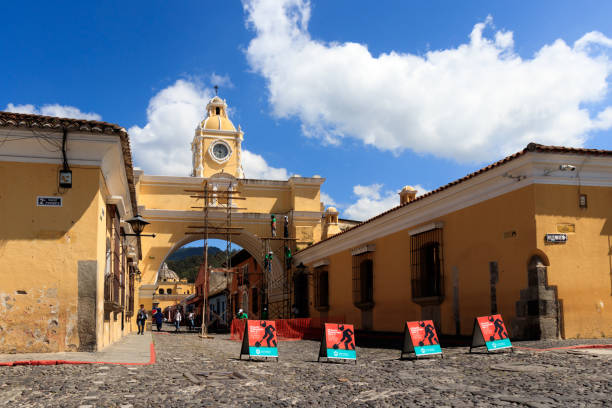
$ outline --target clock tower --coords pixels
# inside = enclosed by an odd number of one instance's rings
[[[195,135],[191,145],[192,151],[192,176],[208,178],[217,173],[226,173],[238,178],[244,178],[240,162],[241,148],[243,133],[240,128],[236,129],[227,116],[227,103],[216,95],[210,100],[206,106],[207,116],[196,128]]]

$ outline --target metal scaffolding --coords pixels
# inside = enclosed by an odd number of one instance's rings
[[[192,229],[186,232],[187,235],[204,235],[203,265],[204,271],[204,284],[202,314],[202,337],[207,336],[208,332],[208,326],[211,320],[208,308],[208,298],[210,274],[208,263],[208,246],[209,234],[219,235],[224,236],[227,243],[225,253],[226,257],[225,270],[227,276],[233,276],[231,264],[232,235],[240,235],[241,227],[232,227],[232,212],[244,209],[233,205],[233,200],[245,200],[245,198],[233,196],[240,193],[234,187],[234,183],[230,182],[226,189],[220,189],[216,184],[211,188],[208,181],[205,181],[202,190],[185,190],[186,192],[197,193],[189,197],[204,201],[202,206],[192,206],[191,208],[203,210],[203,225],[190,225],[186,228]],[[217,217],[214,223],[211,223],[210,216],[211,211],[219,213],[223,212],[225,216]],[[228,309],[231,310],[230,300],[228,298]]]
[[[291,304],[292,294],[291,275],[292,254],[294,253],[296,245],[296,238],[289,237],[289,229],[287,225],[282,237],[274,236],[261,237],[263,247],[264,271],[264,281],[263,286],[268,291],[266,299],[269,310],[269,314],[271,318],[291,318],[293,313]],[[275,258],[283,261],[281,271],[274,273],[272,269],[272,265]]]

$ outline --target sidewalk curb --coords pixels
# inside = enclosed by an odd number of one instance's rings
[[[52,365],[59,365],[66,364],[70,365],[87,364],[99,364],[141,366],[151,365],[156,363],[156,356],[155,347],[153,342],[151,342],[150,347],[150,358],[149,362],[143,363],[115,362],[82,361],[60,360],[29,360],[5,362],[0,362],[0,366],[24,366],[29,365],[33,366]]]

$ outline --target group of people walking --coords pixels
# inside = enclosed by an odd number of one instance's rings
[[[138,334],[143,335],[145,331],[146,323],[148,319],[148,314],[142,303],[137,313],[137,318]],[[155,308],[152,312],[152,316],[158,332],[161,331],[165,318],[160,308]],[[189,331],[193,331],[196,327],[195,322],[195,315],[192,311],[187,314],[186,320]],[[181,311],[177,308],[174,318],[175,333],[180,331],[180,325],[183,318]]]

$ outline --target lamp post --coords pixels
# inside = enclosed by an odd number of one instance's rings
[[[135,215],[137,216],[125,221],[130,224],[135,234],[127,233],[123,233],[124,236],[134,236],[138,237],[145,236],[154,238],[156,234],[142,234],[142,232],[146,226],[151,223],[144,219],[139,215]]]

